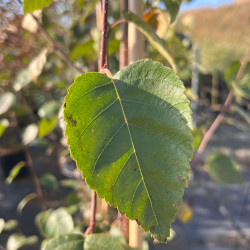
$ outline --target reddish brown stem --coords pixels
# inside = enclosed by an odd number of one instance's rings
[[[97,196],[95,191],[92,191],[91,209],[91,214],[89,226],[86,231],[85,234],[86,237],[89,234],[94,233],[95,229],[95,223],[96,207],[96,202]]]
[[[108,33],[109,28],[108,23],[108,8],[109,4],[108,0],[103,0],[102,17],[102,29],[101,46],[101,52],[100,65],[100,69],[106,68],[107,66],[107,54],[108,36],[109,31]]]
[[[111,25],[110,30],[114,29],[116,27],[121,24],[127,23],[128,22],[124,19],[121,19],[115,22]]]
[[[203,139],[199,147],[195,158],[194,158],[193,162],[197,159],[199,155],[203,153],[209,141],[220,124],[233,99],[234,95],[234,93],[233,89],[231,89],[221,110],[219,114],[214,121],[210,127],[205,134]],[[238,83],[242,76],[244,72],[250,53],[250,48],[248,48],[248,49],[241,64],[241,65],[236,77],[236,84]]]

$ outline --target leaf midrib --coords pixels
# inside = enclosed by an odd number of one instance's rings
[[[114,81],[115,80],[111,79],[112,82],[118,99],[120,104],[123,116],[127,127],[131,143],[135,156],[137,163],[141,176],[142,180],[146,190],[148,197],[148,198],[150,202],[151,208],[155,218],[156,222],[160,235],[161,235],[161,232],[159,226],[158,220],[155,212],[153,206],[151,198],[147,187],[143,176],[140,164],[138,158],[137,154],[133,140],[131,132],[129,126],[126,116],[120,96]]]

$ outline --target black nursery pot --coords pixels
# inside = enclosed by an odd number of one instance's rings
[[[18,152],[16,153],[10,154],[2,156],[1,157],[0,159],[3,172],[4,177],[6,178],[8,177],[11,170],[15,165],[21,161],[26,161],[25,154],[24,152]],[[26,177],[29,175],[29,171],[27,167],[22,167],[20,171],[17,177],[17,178]]]

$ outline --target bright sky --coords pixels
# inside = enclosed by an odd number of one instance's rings
[[[205,7],[214,7],[214,8],[219,6],[223,4],[229,4],[233,2],[233,0],[194,0],[189,3],[183,3],[181,6],[181,10],[183,11],[196,8]]]

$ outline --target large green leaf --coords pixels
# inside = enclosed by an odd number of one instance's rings
[[[23,10],[25,14],[32,12],[39,9],[43,9],[43,8],[48,6],[49,5],[54,1],[52,0],[23,0]]]
[[[224,184],[238,184],[242,183],[242,176],[240,168],[238,164],[228,156],[221,153],[214,153],[208,156],[206,163],[208,172],[213,179],[219,183]]]
[[[89,73],[81,75],[70,88],[65,100],[64,116],[67,124],[66,131],[71,153],[88,184],[94,190],[110,204],[118,208],[120,212],[125,213],[127,217],[138,221],[145,230],[149,230],[153,236],[163,243],[169,235],[170,224],[173,220],[187,183],[190,162],[193,154],[191,129],[192,125],[189,102],[184,93],[184,85],[171,70],[161,64],[145,59],[137,62],[123,69],[115,75],[113,81],[104,74],[96,73]]]
[[[176,66],[173,59],[167,50],[163,40],[161,39],[160,39],[151,26],[144,22],[141,18],[136,15],[132,13],[128,13],[124,12],[124,16],[126,20],[126,21],[133,22],[136,26],[145,36],[151,45],[164,57],[165,57],[172,67],[175,72],[177,71]]]
[[[78,234],[74,233],[75,234],[68,234],[57,236],[57,237],[52,239],[46,243],[43,249],[46,250],[83,250],[84,244],[84,238],[82,234]]]

